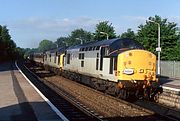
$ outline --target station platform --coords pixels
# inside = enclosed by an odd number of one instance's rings
[[[5,63],[1,63],[0,66],[0,120],[11,121],[58,121],[62,121],[63,119],[58,115],[57,114],[40,95],[30,84],[19,71],[16,67],[13,62],[7,62]]]
[[[162,77],[159,79],[160,81],[161,86],[162,84],[163,90],[168,90],[176,92],[178,94],[180,94],[180,79],[170,78],[164,78]]]

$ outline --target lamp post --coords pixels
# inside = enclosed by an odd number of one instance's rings
[[[154,23],[158,25],[158,48],[157,46],[156,50],[158,53],[158,65],[157,74],[160,75],[160,54],[161,50],[160,43],[160,24],[154,21],[150,20],[147,21]]]
[[[66,45],[64,46],[67,47],[68,45],[68,43],[64,41],[61,42]]]
[[[58,44],[57,43],[53,43],[57,45],[56,46],[58,49]]]
[[[83,44],[83,40],[80,38],[74,38],[81,41],[81,44]]]
[[[105,32],[99,32],[102,34],[106,35],[106,39],[108,40],[109,39],[109,35]]]

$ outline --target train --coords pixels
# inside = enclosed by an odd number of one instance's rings
[[[156,55],[144,49],[144,48],[141,44],[134,40],[126,38],[124,39],[115,38],[115,39],[104,40],[100,41],[95,41],[83,44],[73,46],[69,47],[63,47],[41,53],[35,53],[30,55],[29,59],[34,62],[42,66],[47,70],[55,72],[57,74],[72,80],[77,81],[101,91],[111,94],[123,99],[128,99],[133,97],[146,99],[156,101],[158,100],[158,97],[161,92],[157,76],[156,75]]]

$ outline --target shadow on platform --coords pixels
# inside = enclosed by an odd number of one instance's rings
[[[37,121],[37,117],[36,116],[37,114],[39,118],[38,119],[50,121],[55,120],[53,121],[57,120],[56,121],[60,120],[61,121],[61,120],[56,114],[56,113],[51,110],[50,111],[50,107],[48,107],[49,108],[47,111],[46,107],[47,109],[47,104],[46,102],[35,102],[27,103],[29,102],[25,102],[23,103],[17,104],[1,108],[0,109],[0,121]],[[32,108],[32,107],[27,106],[30,105],[34,107],[36,107],[37,111],[36,109],[36,115],[35,113],[35,112]]]
[[[4,120],[15,121],[23,121],[25,120],[30,121],[37,121],[36,117],[32,109],[33,108],[31,108],[27,106],[28,104],[29,103],[25,102],[24,103],[13,105],[1,108],[0,109],[0,120]],[[23,106],[23,111],[22,109]]]
[[[1,62],[0,65],[0,72],[7,71],[17,70],[18,69],[14,67],[14,63],[16,62],[12,61],[8,61],[6,62]]]
[[[173,81],[172,79],[166,76],[160,76],[159,79],[160,85],[166,84],[167,83]]]

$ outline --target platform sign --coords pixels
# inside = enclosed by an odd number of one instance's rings
[[[161,47],[157,47],[156,50],[157,52],[161,52]]]

